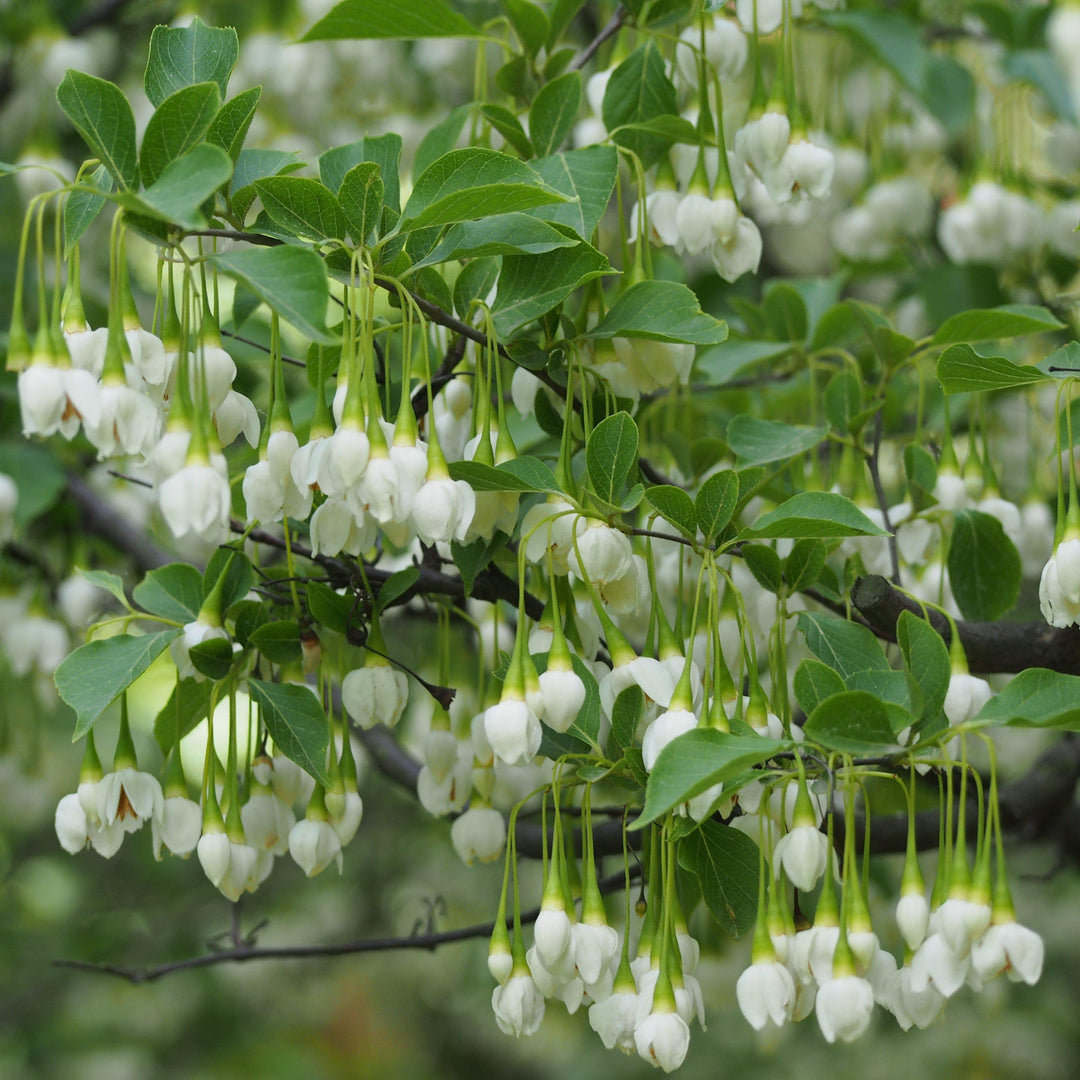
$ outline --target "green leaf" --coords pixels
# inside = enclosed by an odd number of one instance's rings
[[[243,149],[239,154],[230,184],[228,194],[231,211],[240,218],[244,218],[256,196],[254,180],[275,175],[284,171],[292,171],[303,166],[294,153],[277,150],[251,149]]]
[[[833,668],[819,660],[807,658],[801,661],[794,675],[793,686],[796,700],[808,717],[820,703],[830,696],[843,692],[845,688],[844,680]]]
[[[889,536],[887,532],[872,522],[850,499],[832,492],[811,491],[799,493],[787,500],[776,509],[759,517],[753,525],[739,533],[740,539],[866,536]]]
[[[243,599],[255,585],[255,573],[252,563],[238,547],[217,547],[206,566],[203,576],[204,594],[209,595],[222,575],[226,575],[221,592],[221,606],[223,612],[228,612],[234,604]]]
[[[673,525],[690,540],[696,539],[697,531],[697,514],[694,500],[682,489],[673,485],[657,485],[645,488],[644,497],[663,519]]]
[[[96,190],[74,190],[68,196],[64,204],[64,256],[69,258],[75,245],[97,217],[106,202],[105,195],[97,192],[110,193],[113,186],[111,177],[104,165],[99,165],[88,177],[84,177],[81,183]]]
[[[248,687],[251,698],[260,709],[263,721],[277,749],[326,787],[332,785],[325,764],[329,742],[327,718],[317,696],[306,686],[271,683],[248,678]]]
[[[804,726],[806,738],[830,749],[856,754],[881,754],[897,749],[894,730],[884,703],[870,693],[862,690],[849,690],[828,697],[815,708]]]
[[[233,604],[229,610],[229,617],[233,620],[235,638],[246,648],[250,645],[251,635],[261,626],[269,621],[268,612],[262,601],[252,600],[239,600]]]
[[[156,716],[154,723],[154,737],[164,755],[176,744],[177,737],[182,738],[195,728],[208,715],[213,682],[190,677],[176,682],[168,700]]]
[[[909,90],[921,97],[926,104],[950,130],[955,131],[970,117],[974,99],[974,83],[969,73],[963,72],[958,76],[952,66],[946,71],[939,62],[942,58],[930,53],[923,45],[917,25],[902,15],[892,12],[867,10],[844,12],[828,12],[820,15],[821,22],[852,35],[859,44],[892,70]]]
[[[937,461],[924,447],[916,443],[910,443],[904,448],[903,461],[912,503],[917,511],[933,503],[932,493],[937,482]]]
[[[896,732],[909,725],[914,726],[916,719],[909,711],[917,701],[921,709],[922,698],[919,689],[909,681],[905,672],[893,670],[875,670],[858,671],[850,675],[846,681],[846,689],[868,692],[876,698],[881,699],[892,722],[893,718],[893,705],[900,708],[908,715],[899,727],[893,722],[893,731]]]
[[[463,318],[471,318],[472,301],[485,298],[496,283],[501,267],[500,260],[495,257],[480,257],[469,260],[464,266],[454,282],[453,293],[454,310]]]
[[[677,856],[680,866],[697,876],[706,907],[723,930],[735,937],[741,936],[753,927],[757,912],[758,884],[761,857],[757,843],[743,832],[712,820],[707,820],[678,843]]]
[[[196,17],[188,28],[172,28],[162,25],[155,26],[151,36],[148,59],[144,77],[144,87],[147,96],[156,108],[177,90],[207,81],[216,83],[221,98],[225,97],[228,81],[240,53],[236,29],[211,27]]]
[[[14,519],[17,525],[24,526],[53,507],[65,489],[67,478],[55,454],[38,445],[33,445],[21,439],[13,442],[0,442],[0,472],[5,473],[13,479],[18,490],[18,500],[14,512]]]
[[[779,340],[801,342],[806,338],[808,331],[808,315],[805,302],[797,290],[784,282],[773,282],[765,292],[763,306],[763,313],[767,329]]]
[[[345,176],[352,167],[363,162],[373,162],[379,165],[384,187],[384,204],[396,213],[400,208],[399,164],[402,147],[401,135],[391,133],[377,137],[366,137],[355,142],[328,150],[318,158],[320,179],[333,192],[338,192]]]
[[[265,658],[273,663],[284,664],[299,663],[302,657],[298,623],[294,620],[278,620],[265,623],[253,631],[250,636],[250,644],[260,652]]]
[[[804,635],[808,647],[814,656],[835,670],[845,679],[855,672],[866,670],[892,670],[881,646],[871,631],[860,624],[836,617],[804,611],[797,615],[797,627]]]
[[[738,414],[728,425],[726,439],[731,449],[737,456],[741,465],[758,465],[789,458],[805,452],[816,446],[827,434],[827,428],[785,424],[781,422],[762,419],[745,414]]]
[[[740,478],[733,470],[727,469],[711,475],[700,487],[695,502],[697,521],[707,545],[712,545],[723,529],[730,523],[740,497]]]
[[[641,815],[630,828],[639,829],[714,785],[731,778],[772,757],[788,747],[788,743],[754,735],[735,735],[708,728],[697,728],[679,736],[662,749],[649,776],[644,807]]]
[[[364,162],[356,165],[346,174],[341,183],[338,199],[348,225],[348,231],[359,245],[366,244],[373,233],[380,219],[384,200],[384,188],[379,165],[373,162]]]
[[[826,415],[835,431],[847,435],[853,417],[857,416],[862,410],[862,389],[859,379],[850,371],[844,370],[836,373],[829,381],[825,388],[824,401]]]
[[[139,175],[137,157],[135,120],[131,107],[123,93],[115,84],[78,71],[69,70],[56,91],[58,103],[89,147],[123,190],[138,188]]]
[[[520,41],[530,56],[534,56],[544,47],[549,31],[548,19],[543,9],[529,0],[503,0],[503,4]]]
[[[578,236],[586,240],[590,239],[610,201],[616,180],[618,167],[618,153],[613,146],[594,146],[557,154],[530,162],[531,168],[550,188],[561,193],[567,201],[545,205],[529,211],[533,216],[572,228]]]
[[[133,600],[143,610],[151,614],[185,624],[196,620],[204,599],[204,588],[202,574],[191,564],[176,562],[148,572],[143,579],[133,590]]]
[[[317,253],[311,250],[289,245],[219,253],[209,256],[209,261],[250,290],[302,333],[314,341],[324,344],[333,344],[338,340],[326,327],[325,322],[329,291],[325,265]]]
[[[465,480],[475,491],[562,492],[550,468],[538,459],[527,456],[522,456],[497,466],[488,466],[478,462],[459,461],[448,464],[451,476],[454,480]]]
[[[1052,108],[1062,119],[1075,123],[1076,111],[1068,84],[1061,70],[1044,49],[1031,48],[1009,52],[1003,57],[1001,65],[1004,73],[1013,79],[1028,83],[1040,90]]]
[[[494,255],[541,254],[557,249],[571,247],[581,242],[548,223],[524,213],[511,213],[457,224],[450,227],[442,239],[426,256],[411,267],[410,272],[420,267],[460,259]]]
[[[502,336],[508,336],[519,327],[545,314],[564,300],[578,287],[597,277],[615,272],[604,255],[590,244],[580,243],[574,247],[556,250],[540,255],[504,255],[494,310],[496,331]]]
[[[215,681],[226,678],[231,671],[234,655],[231,641],[221,638],[210,638],[190,648],[189,653],[190,661],[197,672]]]
[[[784,562],[784,578],[788,588],[793,592],[812,587],[816,582],[824,566],[827,555],[826,545],[819,539],[804,539],[796,541]]]
[[[384,611],[392,604],[403,596],[415,586],[420,576],[420,569],[416,566],[410,566],[392,574],[382,585],[379,589],[376,597],[379,611]]]
[[[971,343],[1005,339],[1033,333],[1047,332],[1062,329],[1063,325],[1047,308],[1031,305],[1005,305],[990,309],[969,310],[955,315],[945,321],[932,338],[932,344],[941,345],[962,342]]]
[[[148,122],[141,146],[139,163],[142,182],[149,187],[159,178],[167,165],[188,152],[202,140],[209,130],[220,108],[221,96],[216,82],[204,82],[178,90],[163,101]]]
[[[644,707],[644,694],[640,687],[635,684],[623,689],[616,698],[612,708],[610,740],[605,752],[616,761],[626,748],[634,744],[636,732]]]
[[[215,118],[206,136],[206,141],[219,146],[228,153],[235,164],[238,160],[245,139],[261,98],[262,90],[261,86],[256,86],[240,93],[225,103]]]
[[[116,574],[101,570],[89,570],[77,566],[78,573],[87,581],[96,587],[109,593],[122,604],[125,608],[129,607],[122,579]]]
[[[747,543],[742,545],[741,552],[747,567],[760,585],[768,591],[775,594],[779,593],[783,585],[783,576],[780,556],[773,548],[760,544]]]
[[[385,0],[343,0],[309,30],[300,41],[356,39],[407,39],[431,37],[466,37],[483,36],[482,31],[473,26],[445,0],[410,0],[388,4]]]
[[[636,154],[647,169],[666,152],[670,143],[666,138],[629,131],[615,132],[619,128],[648,121],[656,117],[678,113],[676,91],[667,74],[665,63],[655,43],[648,41],[629,55],[612,73],[608,81],[602,104],[602,119],[616,144]]]
[[[1015,364],[1002,356],[980,357],[969,344],[955,344],[944,350],[937,362],[936,375],[946,394],[992,390],[1030,385],[1046,381],[1050,376],[1034,366]]]
[[[560,76],[543,86],[532,103],[529,113],[529,132],[537,156],[544,157],[556,152],[569,134],[579,109],[581,100],[581,77],[579,72],[573,71]]]
[[[470,102],[456,107],[442,120],[431,128],[421,140],[414,158],[412,172],[414,176],[419,176],[433,163],[456,147],[465,125],[471,114],[473,106]]]
[[[293,176],[276,176],[255,181],[255,187],[270,218],[286,232],[299,238],[316,241],[344,238],[349,228],[342,208],[334,194],[323,184],[313,179]]]
[[[504,106],[492,104],[483,104],[480,110],[485,119],[504,137],[509,144],[526,158],[532,157],[534,153],[533,145],[517,117],[508,109]]]
[[[183,156],[167,164],[157,181],[139,194],[128,193],[115,197],[121,204],[135,211],[189,228],[198,228],[206,222],[199,208],[223,185],[228,182],[233,170],[232,160],[221,148],[208,143],[200,143]]]
[[[523,210],[547,203],[565,202],[565,196],[545,183],[539,175],[518,159],[493,150],[473,147],[445,153],[419,175],[403,211],[399,227],[403,231]]]
[[[358,608],[355,597],[350,594],[339,594],[328,586],[318,582],[309,582],[305,588],[307,606],[312,618],[321,625],[335,632],[344,633],[353,614]]]
[[[155,634],[136,636],[125,634],[90,642],[74,651],[57,667],[54,678],[60,697],[75,710],[77,718],[72,742],[76,741],[87,733],[104,710],[149,667],[157,657],[182,631],[178,629],[170,629]]]
[[[1080,730],[1080,677],[1065,674],[1042,668],[1029,668],[1017,674],[1004,689],[989,700],[975,717],[975,721],[990,724],[1011,724],[1015,726]]]
[[[953,516],[953,531],[947,559],[950,584],[959,608],[966,619],[993,622],[1011,610],[1018,597],[1022,574],[1021,560],[1016,548],[995,517],[978,511],[964,509]]]
[[[922,704],[921,718],[923,722],[935,719],[941,712],[947,692],[951,674],[948,649],[940,635],[930,624],[909,611],[903,611],[897,623],[897,638],[909,680],[917,689]]]
[[[723,342],[727,336],[727,324],[702,312],[697,296],[687,286],[671,281],[647,280],[636,283],[619,296],[603,318],[584,336],[589,338],[636,337],[665,342],[713,345]]]
[[[758,341],[739,338],[730,338],[720,345],[708,349],[698,356],[694,368],[701,373],[710,384],[722,386],[744,369],[761,361],[779,359],[789,354],[794,346],[787,342]]]
[[[586,466],[593,491],[608,503],[615,503],[636,464],[639,439],[637,426],[628,412],[618,412],[606,418],[591,431],[586,444]]]
[[[466,595],[470,595],[476,578],[490,563],[495,553],[505,545],[508,538],[503,533],[495,532],[490,540],[480,539],[466,546],[454,540],[451,544],[451,552],[454,564],[461,577]]]
[[[627,124],[618,129],[618,134],[629,133],[652,136],[662,139],[668,144],[680,143],[698,146],[701,141],[701,136],[696,126],[679,115],[660,115],[645,121]]]

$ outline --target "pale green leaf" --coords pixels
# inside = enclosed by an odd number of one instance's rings
[[[717,345],[727,338],[726,323],[702,312],[697,296],[687,286],[671,281],[647,280],[636,283],[619,296],[603,318],[584,336],[593,338],[634,337],[672,343],[683,343],[699,345]]]
[[[280,315],[313,341],[324,344],[333,344],[338,340],[326,327],[325,323],[329,292],[326,270],[322,259],[313,250],[287,245],[213,254],[210,259],[218,268],[241,283]]]
[[[199,83],[210,81],[217,83],[221,98],[225,97],[228,81],[240,53],[236,29],[211,27],[196,17],[188,27],[173,28],[162,25],[155,26],[151,36],[148,60],[144,76],[144,86],[147,96],[156,107],[179,89]]]
[[[247,684],[250,697],[259,708],[264,723],[278,750],[326,787],[332,784],[325,764],[329,742],[327,718],[318,698],[307,686],[272,683],[249,678]]]
[[[60,697],[75,710],[77,717],[73,742],[84,736],[104,710],[147,669],[168,644],[183,632],[179,629],[171,629],[140,637],[124,634],[91,642],[73,651],[57,668],[54,678]]]
[[[69,70],[56,92],[58,102],[93,153],[106,168],[122,189],[137,189],[139,178],[134,114],[130,105],[122,92],[115,84],[85,73]]]

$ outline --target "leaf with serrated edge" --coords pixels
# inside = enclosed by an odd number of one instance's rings
[[[169,629],[155,634],[140,636],[120,635],[91,642],[73,651],[57,668],[54,678],[60,697],[75,710],[77,719],[72,741],[82,738],[105,709],[142,674],[165,648],[183,632],[178,629]]]
[[[757,736],[739,736],[712,729],[698,728],[679,736],[662,749],[650,774],[643,812],[631,827],[640,828],[716,784],[767,760],[788,747],[788,743]]]
[[[757,843],[743,832],[709,819],[680,841],[677,848],[677,855],[680,866],[696,875],[701,887],[702,897],[712,916],[725,931],[737,937],[747,932],[754,924],[757,912],[758,886],[761,858]]]
[[[239,281],[299,330],[314,341],[323,344],[337,344],[337,339],[325,326],[326,311],[329,300],[329,286],[324,262],[315,251],[287,245],[277,247],[217,253],[208,257],[218,268]]]
[[[277,749],[326,787],[332,785],[325,763],[329,740],[326,715],[315,694],[306,686],[270,683],[254,679],[248,679],[249,694],[261,711],[263,721]]]

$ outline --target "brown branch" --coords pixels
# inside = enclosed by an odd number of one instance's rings
[[[569,66],[568,70],[577,71],[584,67],[606,41],[616,34],[626,21],[630,13],[624,4],[620,4],[616,9],[608,22],[574,60]]]
[[[129,522],[82,478],[69,474],[67,481],[67,492],[80,510],[80,524],[83,529],[108,541],[131,556],[139,569],[145,572],[174,562],[176,558],[160,548]]]
[[[1044,751],[1025,774],[1000,788],[999,803],[1003,830],[1025,841],[1053,839],[1079,863],[1080,853],[1074,837],[1068,845],[1061,836],[1061,821],[1072,809],[1075,790],[1080,777],[1080,737],[1070,732]],[[905,852],[908,826],[906,813],[872,818],[870,835],[871,849],[874,854],[896,854]],[[932,810],[916,814],[916,843],[919,850],[937,850],[939,843],[940,811]],[[842,845],[844,830],[843,815],[834,816],[834,836],[837,844]],[[856,844],[862,846],[865,834],[865,819],[860,817],[856,823]],[[972,784],[970,795],[969,820],[973,820],[978,810],[977,795]],[[973,844],[976,839],[975,830],[969,830],[968,839]]]
[[[227,963],[241,963],[256,960],[276,960],[321,958],[398,950],[418,950],[433,951],[442,945],[490,937],[496,923],[492,921],[454,930],[398,937],[358,940],[328,944],[269,947],[246,945],[150,967],[130,967],[108,963],[97,963],[68,959],[53,960],[55,966],[97,974],[109,975],[124,979],[136,985],[155,981],[173,973]],[[621,870],[599,881],[601,893],[617,892],[625,886],[625,873]],[[534,922],[541,911],[538,907],[521,913],[521,922],[526,925]],[[637,866],[631,866],[630,879],[636,879],[639,873]],[[508,929],[513,927],[513,916],[508,916],[505,921]]]
[[[957,626],[971,671],[983,673],[1014,673],[1032,667],[1042,667],[1068,674],[1080,675],[1080,629],[1074,625],[1060,630],[1042,622],[986,622],[958,621]],[[903,611],[911,611],[922,619],[923,613],[918,603],[898,592],[883,576],[871,575],[857,580],[850,595],[853,605],[866,619],[871,629],[886,640],[895,640],[896,623]],[[931,609],[930,622],[948,645],[952,633],[944,616]]]

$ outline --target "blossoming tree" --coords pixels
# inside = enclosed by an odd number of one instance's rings
[[[964,4],[954,23],[844,0],[402,1],[305,4],[305,33],[288,55],[359,39],[417,66],[436,43],[472,74],[461,105],[441,111],[417,140],[381,126],[304,157],[272,145],[261,111],[276,90],[244,78],[245,39],[196,18],[154,30],[139,94],[73,67],[56,80],[55,103],[86,146],[76,167],[26,200],[5,356],[25,438],[1,449],[0,534],[11,557],[1,634],[9,677],[51,676],[85,750],[82,769],[55,810],[59,845],[108,858],[148,830],[155,858],[190,857],[190,888],[212,886],[234,904],[289,858],[310,878],[343,861],[364,828],[360,759],[391,775],[439,818],[463,864],[503,860],[487,928],[494,1022],[513,1037],[537,1033],[549,1006],[580,1013],[604,1043],[673,1071],[705,1017],[695,919],[749,939],[737,1002],[754,1029],[815,1016],[826,1041],[858,1039],[878,1006],[905,1029],[930,1025],[954,997],[1001,977],[1034,985],[1044,963],[1041,936],[1016,919],[1005,861],[1008,836],[1058,811],[1080,775],[1076,755],[1050,750],[1056,785],[997,770],[997,728],[1080,729],[1080,515],[1073,439],[1080,154],[1080,7],[994,2]],[[29,582],[63,500],[102,544],[63,581]],[[173,687],[141,748],[128,715],[145,672],[168,665]],[[905,856],[892,896],[869,884],[869,863],[886,852]],[[519,888],[520,861],[542,861],[541,895]],[[259,947],[239,943],[213,960],[252,959]],[[95,459],[112,470],[108,484],[85,479]],[[939,853],[932,883],[919,866],[924,849]],[[41,162],[1,166],[24,181]]]

